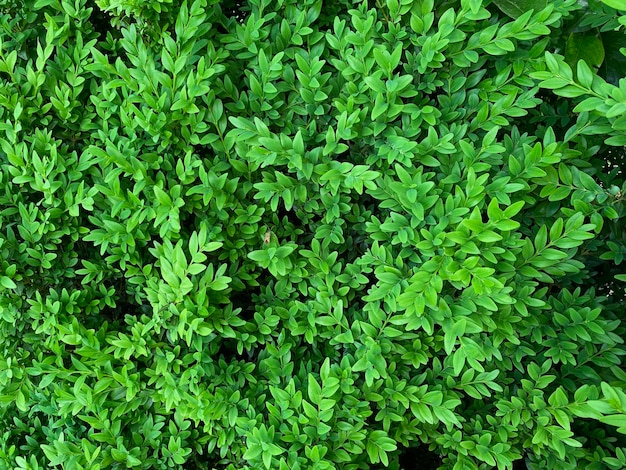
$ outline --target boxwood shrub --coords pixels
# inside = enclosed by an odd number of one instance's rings
[[[624,0],[332,0],[145,0],[0,0],[0,469],[399,469],[626,469],[626,397],[624,295],[625,218],[626,72]]]

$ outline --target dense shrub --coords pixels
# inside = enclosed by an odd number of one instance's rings
[[[577,2],[573,0],[388,0],[384,1],[258,0],[246,1],[0,0],[0,351],[0,468],[362,469],[388,468],[509,469],[519,463],[533,469],[626,468],[626,392],[623,258],[626,253],[623,162],[626,139],[625,21],[620,0]]]

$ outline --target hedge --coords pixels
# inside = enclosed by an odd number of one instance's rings
[[[625,273],[621,265],[625,255],[626,56],[624,0],[375,0],[252,0],[239,2],[214,0],[0,0],[0,469],[400,469],[626,469]]]

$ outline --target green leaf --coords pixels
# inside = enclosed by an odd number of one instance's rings
[[[437,167],[441,165],[441,164],[435,157],[428,155],[420,155],[418,158],[420,163],[426,166],[433,167]]]
[[[214,251],[222,247],[223,246],[223,242],[210,242],[204,247],[204,251],[209,252]]]
[[[308,394],[310,399],[312,403],[317,405],[321,402],[322,396],[322,392],[321,387],[316,380],[312,374],[308,374]]]
[[[501,219],[502,219],[502,211],[499,207],[498,204],[498,200],[494,198],[490,202],[488,206],[487,211],[488,218],[492,221],[497,221]]]
[[[626,35],[622,27],[622,31],[606,31],[601,33],[601,37],[604,47],[605,58],[599,71],[600,75],[608,82],[618,87],[620,78],[626,77],[626,56],[620,51],[625,43]],[[622,16],[622,19],[626,19],[626,16]]]
[[[545,225],[541,226],[535,238],[535,240],[534,244],[537,252],[542,250],[545,248],[547,241],[547,228]]]
[[[373,54],[378,66],[386,72],[391,70],[391,59],[390,55],[387,51],[382,48],[377,47],[373,50]]]
[[[223,276],[216,278],[210,285],[211,289],[215,291],[219,291],[227,289],[229,284],[232,280],[233,279],[227,276]]]
[[[206,266],[201,264],[200,264],[195,263],[190,265],[188,269],[188,273],[191,275],[196,275],[200,273],[206,269]]]
[[[154,191],[156,198],[160,205],[165,206],[172,206],[172,201],[170,197],[164,190],[157,186],[154,186]]]
[[[594,74],[589,67],[585,61],[581,60],[577,64],[576,69],[577,71],[576,76],[578,81],[584,86],[590,90],[593,82]]]
[[[47,6],[52,5],[58,5],[60,8],[59,0],[37,0],[34,6],[34,10],[39,10]]]
[[[481,242],[490,243],[496,242],[502,240],[503,238],[502,236],[490,230],[486,230],[486,231],[477,234],[477,236],[476,236]]]
[[[626,135],[616,135],[618,136],[613,136],[606,139],[605,139],[604,143],[608,145],[615,146],[626,146]]]
[[[565,59],[572,69],[576,69],[578,63],[581,59],[591,68],[600,66],[603,63],[605,55],[603,42],[598,36],[586,33],[575,33],[570,35],[566,43],[565,50]]]
[[[504,13],[512,18],[516,19],[531,9],[536,13],[547,7],[547,0],[497,0],[493,3]]]
[[[243,456],[243,458],[250,461],[250,460],[254,460],[258,458],[262,453],[262,448],[259,444],[254,443],[247,449]]]
[[[454,352],[453,359],[453,364],[454,376],[458,376],[461,372],[465,364],[466,358],[466,354],[464,348],[460,347]]]
[[[454,325],[444,334],[444,347],[446,354],[450,355],[454,347],[457,338],[461,337],[465,332],[467,324],[467,320],[463,317],[454,323]]]
[[[618,427],[617,431],[623,434],[626,434],[626,414],[615,414],[617,415],[604,416],[600,418],[600,422],[613,426]]]
[[[525,203],[525,201],[518,201],[512,204],[504,210],[503,215],[506,218],[511,218],[518,214],[521,210],[523,207]]]
[[[24,395],[22,391],[20,390],[19,389],[15,397],[15,404],[17,408],[21,411],[25,412],[28,408],[26,404],[26,400]]]
[[[161,53],[161,61],[165,70],[172,72],[174,71],[174,61],[169,53],[165,47],[163,47]]]
[[[603,3],[617,10],[626,10],[626,0],[601,0]]]
[[[562,200],[566,198],[570,195],[571,191],[570,188],[566,187],[556,187],[549,193],[548,198],[549,201],[558,201]]]
[[[6,276],[1,276],[0,279],[0,285],[8,289],[15,289],[17,286],[15,282],[10,278]]]
[[[373,120],[375,120],[387,111],[388,107],[388,104],[385,97],[382,93],[376,95],[375,103],[372,109],[371,118]]]
[[[378,93],[386,93],[386,88],[382,80],[378,78],[373,76],[369,76],[364,78],[365,83],[374,91]]]

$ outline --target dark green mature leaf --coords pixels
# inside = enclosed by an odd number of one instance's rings
[[[544,9],[547,5],[547,0],[495,0],[494,2],[500,10],[510,17],[516,19],[528,11],[532,10],[536,13]]]
[[[589,67],[598,67],[603,63],[605,56],[603,41],[601,36],[587,33],[574,33],[568,37],[565,48],[565,58],[570,67],[575,70],[579,60],[584,60]]]
[[[602,77],[608,82],[614,85],[619,85],[619,80],[626,77],[626,56],[620,50],[626,46],[626,32],[622,30],[620,31],[610,31],[602,32],[600,36],[601,37],[605,53],[605,59],[602,64],[599,71]]]

